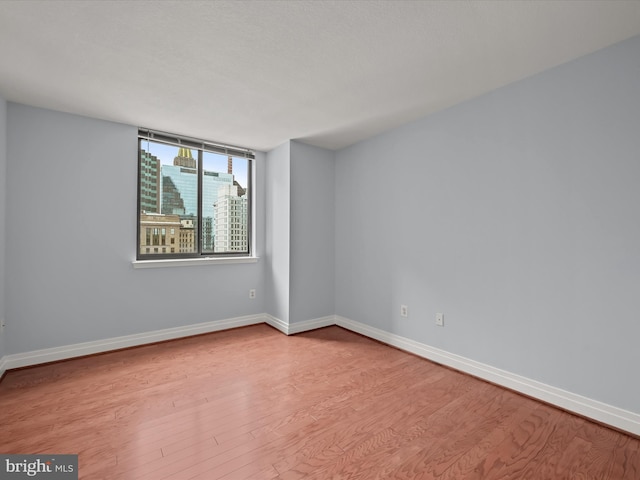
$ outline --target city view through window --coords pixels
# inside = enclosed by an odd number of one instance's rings
[[[250,237],[249,226],[250,206],[249,201],[250,159],[211,152],[202,149],[171,145],[140,138],[139,159],[139,213],[138,258],[167,257],[191,257],[202,254],[248,254]]]

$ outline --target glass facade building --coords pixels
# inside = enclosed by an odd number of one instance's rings
[[[169,215],[174,214],[197,218],[198,192],[198,178],[197,169],[174,165],[162,165],[162,206],[161,213]],[[214,251],[214,234],[213,230],[214,212],[214,204],[218,197],[218,189],[224,185],[233,185],[233,174],[204,171],[203,177],[202,208],[202,249],[206,251]]]

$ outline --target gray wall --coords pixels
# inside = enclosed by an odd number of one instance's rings
[[[334,209],[335,157],[334,152],[292,141],[290,146],[291,164],[291,197],[290,212],[291,216],[290,259],[290,323],[320,318],[331,315],[335,313],[333,288],[334,278],[334,226],[335,222]]]
[[[265,262],[266,266],[265,277],[266,297],[265,304],[267,313],[286,323],[290,322],[289,317],[290,258],[289,253],[290,231],[290,142],[287,142],[267,153],[266,168],[266,186],[267,190],[265,198],[266,208],[266,249]]]
[[[130,261],[135,257],[136,229],[137,128],[129,126],[9,103],[7,119],[7,190],[6,233],[6,316],[8,324],[4,354],[10,354],[247,315],[264,312],[263,296],[249,300],[248,289],[264,292],[264,263],[221,265],[134,270]],[[264,154],[258,153],[256,161],[257,223],[258,256],[264,255]]]
[[[371,139],[336,153],[336,314],[637,413],[640,402],[640,382],[636,382],[640,360],[640,185],[640,36]],[[434,326],[435,312],[445,313],[445,328]],[[399,318],[399,304],[409,305],[409,318]]]
[[[5,220],[6,202],[6,117],[7,105],[4,99],[0,96],[0,321],[5,317],[5,284],[6,280],[5,255],[5,240],[6,224]],[[0,360],[2,359],[5,350],[4,345],[5,334],[1,331],[0,336]]]

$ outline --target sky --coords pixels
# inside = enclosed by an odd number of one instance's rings
[[[173,160],[177,155],[179,147],[155,142],[147,142],[145,139],[142,143],[142,149],[150,153],[160,159],[163,165],[173,165]],[[227,156],[206,152],[203,157],[204,169],[208,171],[227,173]],[[248,187],[247,176],[248,160],[234,156],[233,167],[234,179],[243,187]],[[197,149],[192,149],[192,156],[197,160]]]

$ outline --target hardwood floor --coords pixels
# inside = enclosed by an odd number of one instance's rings
[[[264,324],[10,372],[0,384],[0,453],[79,453],[80,479],[234,479],[497,479],[640,479],[640,441],[493,385],[335,327],[288,337]]]

